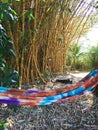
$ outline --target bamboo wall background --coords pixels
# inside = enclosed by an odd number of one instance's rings
[[[10,23],[6,23],[7,27],[6,27],[9,34],[12,38],[14,42],[14,47],[16,54],[16,58],[14,62],[12,58],[11,65],[15,67],[14,68],[18,70],[20,75],[20,84],[24,83],[31,84],[34,79],[40,77],[44,83],[44,79],[43,79],[41,74],[47,69],[53,73],[63,73],[67,70],[65,70],[66,62],[66,54],[67,50],[72,42],[74,41],[78,42],[79,37],[87,31],[90,26],[92,16],[94,19],[96,15],[96,14],[94,6],[95,6],[96,2],[95,0],[90,0],[92,1],[88,2],[85,0],[28,0],[22,0],[20,1],[13,1],[12,5],[16,12],[17,12],[19,20],[11,24]],[[33,16],[34,14],[34,19],[32,19],[28,22],[27,20],[27,16],[26,11],[28,10],[31,9]]]

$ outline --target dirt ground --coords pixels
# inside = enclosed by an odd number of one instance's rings
[[[65,100],[64,102],[57,103],[52,105],[42,106],[44,107],[39,106],[33,107],[25,106],[19,107],[21,106],[13,107],[11,106],[9,107],[5,105],[1,105],[0,110],[0,121],[8,120],[4,127],[4,130],[98,130],[98,99],[93,96],[91,92],[88,92],[83,95],[82,95],[77,98],[69,100]],[[78,77],[80,76],[76,76],[76,78]],[[83,75],[84,76],[87,74]],[[82,78],[81,76],[80,78]]]

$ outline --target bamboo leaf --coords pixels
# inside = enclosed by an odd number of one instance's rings
[[[68,9],[69,13],[72,13],[72,11],[69,7]]]
[[[94,8],[98,9],[98,5]]]
[[[6,119],[5,121],[0,122],[0,128],[2,125],[3,127],[5,123],[7,123]]]
[[[11,8],[9,3],[7,2],[0,2],[0,19],[12,20],[12,21],[16,19],[16,17],[17,13]]]
[[[17,57],[16,56],[15,52],[11,49],[9,50],[9,54],[11,54],[11,56]]]
[[[44,2],[46,2],[46,0],[41,0]]]
[[[49,12],[51,9],[51,7],[48,7],[46,11],[47,12]]]
[[[30,13],[29,18],[35,19],[34,18],[34,17],[32,13]]]

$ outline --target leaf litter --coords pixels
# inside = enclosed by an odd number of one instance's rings
[[[11,108],[6,105],[1,104],[0,111],[0,122],[6,120],[7,120],[7,122],[4,127],[5,130],[98,130],[98,99],[92,95],[93,94],[89,92],[74,99],[68,100],[50,105],[44,106],[37,106],[33,107],[27,106],[17,106],[15,111]],[[53,87],[58,86],[56,87],[62,86],[63,88],[63,85],[58,83],[56,84],[53,83]],[[51,87],[49,88],[49,82],[46,88],[46,89],[53,89]]]

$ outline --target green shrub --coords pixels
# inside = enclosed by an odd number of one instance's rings
[[[7,2],[0,2],[0,23],[1,21],[0,26],[0,85],[3,86],[10,87],[8,86],[13,86],[13,87],[17,86],[17,85],[19,78],[18,72],[12,68],[10,68],[10,64],[8,62],[12,57],[15,58],[15,53],[13,49],[13,43],[11,39],[7,34],[5,29],[2,25],[3,21],[6,20],[11,21],[16,20],[16,15],[15,11],[11,8],[9,3]]]

